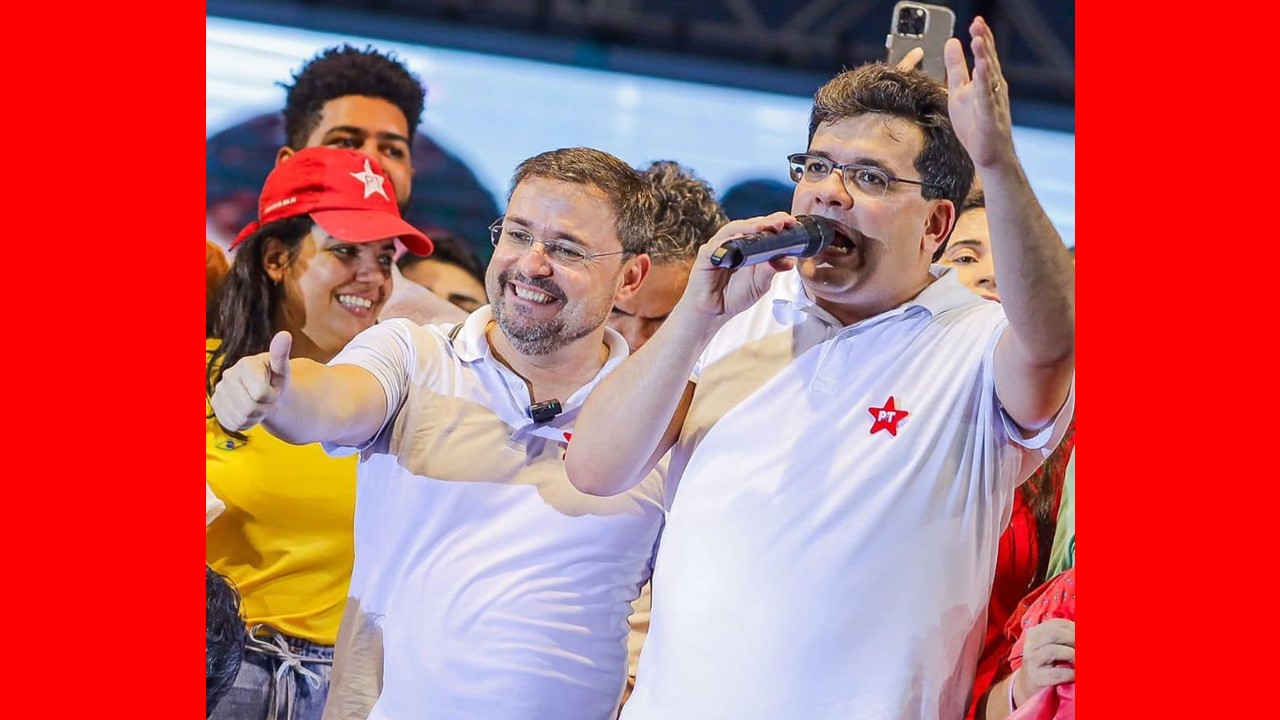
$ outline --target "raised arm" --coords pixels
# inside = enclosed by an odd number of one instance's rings
[[[621,364],[592,391],[578,417],[565,463],[570,481],[580,491],[595,495],[612,495],[626,491],[646,475],[677,440],[694,388],[689,379],[697,360],[717,330],[733,316],[750,306],[766,292],[775,272],[792,267],[793,260],[785,258],[732,271],[711,265],[710,253],[731,237],[763,230],[777,231],[796,223],[787,213],[776,213],[768,217],[729,222],[699,250],[684,295],[663,325],[635,355]]]
[[[377,434],[385,419],[387,398],[378,380],[368,371],[352,365],[327,366],[309,359],[289,359],[292,337],[286,332],[280,332],[273,338],[268,352],[245,357],[224,372],[209,401],[220,424],[228,430],[241,431],[261,423],[275,436],[289,443],[302,444],[324,441],[342,445],[359,445]]]
[[[945,49],[950,111],[957,136],[969,152],[985,194],[996,280],[1009,325],[996,350],[995,369],[997,394],[1010,417],[1025,430],[1037,430],[1050,422],[1066,400],[1074,370],[1074,266],[1058,233],[1036,199],[1014,150],[1008,91],[1000,66],[991,30],[982,18],[976,18],[970,26],[974,66],[971,80],[958,39],[949,40]]]

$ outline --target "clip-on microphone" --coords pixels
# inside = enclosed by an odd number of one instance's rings
[[[562,413],[562,406],[559,400],[553,399],[548,401],[532,404],[527,408],[527,412],[530,418],[536,423],[543,423],[548,422],[557,416]]]

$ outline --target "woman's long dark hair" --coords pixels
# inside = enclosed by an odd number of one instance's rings
[[[1056,531],[1056,513],[1061,497],[1066,468],[1074,445],[1074,417],[1059,445],[1025,483],[1017,489],[1023,496],[1034,517],[1034,527],[1038,552],[1036,571],[1028,589],[1039,586],[1046,578],[1051,549]]]
[[[271,279],[264,267],[263,260],[268,240],[275,237],[288,249],[288,262],[292,263],[298,254],[302,239],[312,230],[313,222],[307,214],[266,224],[239,245],[226,280],[218,296],[217,312],[212,335],[221,340],[219,347],[209,355],[206,368],[206,393],[211,395],[224,369],[232,366],[243,357],[267,351],[274,333],[273,318],[283,296],[283,288]]]

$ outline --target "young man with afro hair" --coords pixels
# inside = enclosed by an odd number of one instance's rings
[[[425,91],[419,80],[393,54],[380,52],[370,47],[362,50],[348,44],[327,49],[308,62],[293,78],[293,85],[281,83],[287,92],[284,112],[286,145],[278,150],[277,165],[301,149],[313,146],[327,146],[355,149],[377,159],[393,183],[402,212],[409,201],[413,171],[411,159],[412,140],[418,128],[425,103]]]

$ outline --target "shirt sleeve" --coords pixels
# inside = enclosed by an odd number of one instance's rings
[[[206,484],[206,527],[221,514],[225,511],[226,507],[225,503],[215,495],[207,481]]]
[[[357,446],[346,446],[327,442],[322,444],[325,451],[334,456],[344,456],[363,451],[377,439],[399,411],[406,397],[417,354],[412,335],[413,325],[405,319],[392,319],[378,324],[360,333],[327,364],[332,365],[353,365],[366,370],[376,378],[383,390],[386,400],[386,414],[378,431]]]
[[[1030,437],[1023,437],[1023,431],[1007,412],[996,393],[994,366],[996,348],[1007,327],[1007,319],[999,324],[985,352],[983,363],[984,384],[994,401],[1001,434],[1022,451],[1022,465],[1018,474],[1019,482],[1025,481],[1043,462],[1063,439],[1074,415],[1075,389],[1074,374],[1065,401],[1051,422]]]

